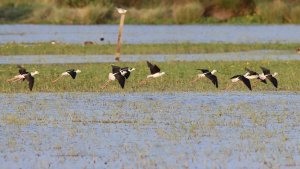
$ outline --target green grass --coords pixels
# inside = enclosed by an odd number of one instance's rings
[[[207,53],[230,52],[244,51],[255,50],[264,50],[268,49],[273,50],[291,50],[295,51],[300,45],[296,43],[288,44],[262,44],[258,43],[252,44],[242,44],[220,43],[201,43],[197,44],[193,43],[181,43],[177,44],[123,44],[121,50],[122,54],[179,54],[202,53]],[[60,43],[53,45],[50,43],[16,44],[18,43],[9,43],[0,45],[0,55],[33,55],[54,54],[69,55],[78,54],[82,55],[101,54],[114,54],[116,47],[114,44],[110,44],[104,45],[98,44],[85,46],[78,44],[64,44]]]
[[[142,0],[138,1],[134,0],[111,1],[103,0],[45,0],[41,1],[37,0],[0,0],[0,23],[7,23],[60,24],[96,24],[119,23],[119,13],[118,15],[114,7],[123,7],[127,9],[126,20],[126,24],[218,24],[218,23],[233,24],[300,24],[299,16],[300,12],[300,2],[296,0],[215,0],[211,1],[205,0],[151,0],[152,1]]]
[[[32,92],[120,92],[145,92],[178,91],[197,91],[201,92],[210,91],[214,92],[225,91],[249,91],[241,82],[232,84],[229,78],[237,74],[244,74],[244,68],[247,67],[260,72],[259,66],[264,66],[268,68],[273,72],[278,72],[279,74],[277,78],[279,82],[279,91],[300,91],[300,81],[296,74],[296,73],[300,72],[300,61],[224,61],[220,62],[198,61],[196,62],[169,62],[157,63],[163,72],[164,71],[168,74],[160,78],[149,80],[146,85],[140,85],[139,82],[145,79],[149,72],[145,62],[127,63],[120,63],[116,65],[135,67],[137,71],[134,71],[126,82],[125,89],[121,89],[116,81],[113,81],[108,87],[101,91],[100,88],[107,80],[108,74],[111,70],[110,63],[84,64],[64,64],[42,65],[25,65],[28,71],[38,70],[40,74],[36,76],[36,83]],[[0,79],[1,83],[0,88],[0,92],[8,93],[23,92],[28,92],[27,82],[10,84],[6,82],[6,79],[10,78],[17,74],[18,71],[15,65],[0,65]],[[198,73],[197,68],[217,69],[220,72],[216,74],[219,80],[219,89],[215,88],[208,79],[204,78],[193,84],[189,82],[194,79]],[[74,81],[70,77],[66,77],[54,84],[50,83],[68,68],[81,69],[82,71]],[[253,91],[277,91],[270,82],[267,85],[253,82]]]

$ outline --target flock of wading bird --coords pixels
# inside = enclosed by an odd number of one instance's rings
[[[249,90],[252,90],[250,80],[254,80],[259,81],[265,84],[267,84],[266,78],[277,88],[279,83],[275,77],[278,73],[271,74],[270,70],[263,67],[259,67],[262,69],[262,73],[260,74],[247,68],[245,68],[246,73],[243,75],[236,75],[230,78],[232,82],[242,81]],[[109,73],[108,80],[105,84],[100,87],[103,89],[111,82],[117,80],[122,88],[124,88],[126,79],[128,79],[131,73],[136,68],[124,67],[122,68],[118,66],[112,65],[112,73]],[[27,72],[25,68],[19,65],[16,66],[19,68],[19,74],[10,79],[7,80],[7,82],[14,82],[27,80],[31,92],[34,84],[34,76],[40,73],[38,71],[30,72],[32,73]],[[208,69],[196,69],[201,71],[192,82],[193,83],[200,79],[205,77],[209,79],[213,84],[218,89],[218,80],[216,75],[213,75],[218,71],[216,70],[209,71]],[[161,71],[158,66],[147,61],[147,65],[150,70],[151,75],[148,75],[146,79],[140,82],[140,84],[145,84],[148,79],[161,77],[166,73]],[[52,83],[56,83],[59,79],[66,76],[70,76],[74,79],[76,78],[77,74],[81,72],[81,70],[70,69],[61,74],[58,78],[52,81]]]

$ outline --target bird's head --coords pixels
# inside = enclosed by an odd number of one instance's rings
[[[134,68],[129,69],[130,73],[131,72],[137,69]]]
[[[213,74],[217,72],[218,71],[214,69],[214,70],[211,71],[211,74]]]
[[[31,77],[32,76],[39,74],[39,72],[37,71],[35,71],[31,73]]]
[[[81,73],[81,70],[78,69],[74,72],[78,73]]]

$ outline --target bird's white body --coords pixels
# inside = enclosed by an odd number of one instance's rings
[[[27,74],[21,74],[23,75],[18,75],[14,76],[14,78],[20,80],[25,79],[25,75]]]
[[[30,73],[32,75],[30,76],[34,76],[40,73],[38,71],[35,71]]]
[[[116,8],[119,14],[124,14],[128,11],[127,10],[120,8]]]
[[[115,74],[111,73],[109,73],[108,78],[108,79],[112,81],[116,80]]]
[[[14,75],[14,80],[12,81],[19,81],[25,79],[28,74],[20,74],[15,76]],[[32,75],[30,76],[36,76],[34,75],[39,74],[39,72],[37,71],[29,73]]]
[[[66,76],[71,75],[67,72],[64,72],[60,75],[62,76]]]
[[[266,79],[268,75],[270,75],[274,77],[278,75],[278,73],[276,72],[272,73],[274,74],[269,74],[265,75],[264,73],[260,74],[259,73],[259,77],[261,80],[265,80]]]
[[[231,79],[232,82],[238,82],[240,80],[237,76],[237,78]]]
[[[213,70],[210,72],[202,73],[198,74],[198,78],[202,78],[206,76],[205,75],[209,73],[214,74],[218,71],[217,70]]]
[[[164,72],[158,72],[154,74],[152,74],[147,76],[147,78],[157,78],[162,76],[166,73]]]
[[[68,76],[71,75],[67,72],[64,72],[60,75],[63,76]],[[75,72],[78,74],[79,73],[81,73],[81,70],[77,69]]]
[[[135,68],[130,69],[130,68],[126,70],[120,70],[121,75],[124,76],[127,72],[127,71],[131,72],[135,70]]]
[[[250,80],[259,78],[259,75],[250,75],[250,73],[248,72],[243,76],[246,78]],[[263,80],[263,79],[262,78],[262,80]]]

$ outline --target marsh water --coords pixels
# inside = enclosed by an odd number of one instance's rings
[[[300,25],[156,25],[124,25],[123,42],[129,44],[152,43],[177,43],[181,42],[202,43],[218,42],[235,43],[300,43]],[[93,41],[100,44],[113,44],[117,42],[118,25],[29,25],[25,24],[23,25],[0,25],[0,43],[7,43],[14,42],[18,43],[23,42],[43,42],[56,41],[64,43],[70,43],[81,44],[85,41]],[[104,41],[100,41],[100,38],[104,38]]]
[[[296,93],[278,92],[256,93],[246,92],[194,93],[183,93],[120,93],[116,94],[106,93],[36,93],[0,94],[1,115],[0,140],[0,162],[2,167],[7,168],[148,168],[273,168],[300,168],[300,113],[300,95]]]
[[[263,60],[300,60],[299,54],[294,51],[287,51],[265,50],[259,50],[255,51],[235,52],[222,53],[202,54],[167,54],[145,55],[122,55],[121,60],[127,62],[135,62],[148,60],[151,61],[157,61],[161,62],[170,61],[234,61]],[[0,64],[43,64],[66,63],[96,63],[111,62],[115,62],[114,55],[14,55],[12,56],[0,56]]]

